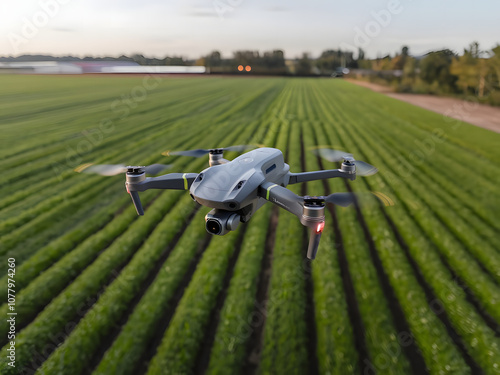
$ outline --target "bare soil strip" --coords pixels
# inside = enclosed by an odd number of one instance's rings
[[[162,268],[165,262],[179,241],[189,224],[187,224],[182,229],[168,244],[153,268],[143,282],[138,292],[129,303],[120,320],[109,333],[100,343],[100,349],[96,350],[86,369],[86,373],[89,374],[97,367],[106,352],[111,346],[120,333],[133,311],[155,279]],[[185,223],[190,223],[193,218],[200,208],[198,205],[189,215],[186,219]],[[129,261],[121,268],[123,269],[129,262]],[[100,292],[104,293],[105,288]],[[116,278],[119,276],[116,273]]]
[[[220,320],[220,315],[224,305],[228,292],[229,287],[233,276],[235,266],[240,254],[244,238],[248,225],[243,225],[240,230],[233,254],[231,255],[224,279],[222,287],[216,299],[216,304],[210,315],[209,323],[206,329],[202,344],[195,363],[194,372],[198,374],[205,374],[209,364],[212,347],[214,343],[217,330]]]
[[[375,92],[381,93],[391,97],[452,118],[469,123],[476,126],[493,131],[500,134],[500,108],[495,107],[483,104],[479,104],[473,101],[469,101],[446,97],[441,97],[430,95],[396,93],[392,92],[390,88],[380,85],[368,82],[349,79],[347,81],[362,87],[368,88]]]
[[[317,329],[315,316],[314,291],[312,272],[312,261],[307,259],[307,255],[309,235],[309,231],[304,226],[302,236],[302,244],[304,261],[303,266],[307,302],[306,307],[306,319],[308,338],[307,336],[308,343],[307,344],[309,361],[309,375],[315,375],[319,374],[319,368],[317,352]],[[305,150],[302,130],[301,132],[301,166],[302,172],[306,172]],[[301,183],[301,195],[305,196],[307,192],[307,183]]]
[[[183,296],[186,289],[189,284],[205,250],[206,250],[213,236],[207,233],[204,239],[201,240],[197,251],[190,263],[188,269],[181,282],[178,286],[174,295],[169,303],[169,307],[156,330],[155,336],[150,340],[146,349],[137,364],[134,373],[140,375],[146,374],[149,364],[156,353],[159,346],[168,327],[178,305]]]
[[[358,365],[360,369],[364,369],[364,359],[370,359],[367,347],[366,348],[365,330],[356,296],[347,258],[343,244],[343,239],[338,219],[335,210],[330,204],[325,207],[330,213],[333,220],[332,226],[334,231],[335,245],[338,256],[338,263],[340,267],[340,272],[346,300],[349,318],[350,319],[354,337],[354,343],[358,356]],[[330,194],[330,189],[326,179],[322,181],[326,196]],[[321,160],[318,156],[318,163],[321,170],[325,169]]]
[[[386,212],[382,208],[382,212],[387,222],[391,228],[400,246],[403,250],[413,270],[417,280],[420,286],[423,290],[430,305],[431,301],[439,301],[439,299],[433,291],[431,287],[425,279],[417,263],[411,254],[408,246],[393,221]],[[463,358],[474,374],[478,374],[482,373],[482,369],[469,354],[461,337],[456,331],[452,324],[448,315],[444,310],[436,314],[436,315],[444,325],[447,331],[449,336],[461,353]]]
[[[254,310],[252,316],[262,316],[262,322],[253,329],[248,340],[247,349],[246,361],[242,370],[242,374],[254,374],[257,372],[263,345],[263,337],[265,322],[267,315],[267,304],[269,297],[269,288],[272,269],[273,253],[276,236],[276,231],[279,215],[279,208],[273,205],[271,209],[271,213],[265,246],[265,250],[262,258],[261,269],[259,276]]]

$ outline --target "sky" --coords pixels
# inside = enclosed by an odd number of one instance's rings
[[[55,55],[96,56],[116,56],[140,53],[149,57],[182,56],[186,58],[196,58],[217,49],[228,59],[235,50],[284,50],[287,58],[299,57],[304,51],[315,57],[327,49],[357,50],[360,46],[370,58],[393,54],[405,45],[410,46],[410,54],[419,56],[432,50],[449,48],[459,53],[473,41],[478,41],[482,49],[488,50],[500,43],[500,1],[440,0],[372,0],[331,1],[301,0],[118,0],[24,0],[20,1],[2,1],[0,5],[0,56],[43,53]]]

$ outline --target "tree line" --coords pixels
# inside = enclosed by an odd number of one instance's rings
[[[287,59],[283,50],[263,51],[243,50],[235,51],[230,58],[223,58],[219,51],[213,51],[197,59],[187,59],[181,56],[167,56],[163,58],[148,57],[138,53],[130,56],[79,57],[69,56],[56,57],[47,55],[26,55],[15,57],[0,57],[0,62],[28,61],[116,61],[136,63],[140,65],[157,65],[206,66],[211,74],[242,74],[309,76],[343,76],[350,69],[349,76],[389,85],[399,92],[423,93],[441,95],[454,95],[466,97],[472,96],[485,103],[500,105],[500,44],[490,50],[481,50],[479,42],[473,42],[460,54],[448,49],[429,52],[423,56],[411,56],[406,45],[396,54],[373,59],[367,59],[363,50],[359,48],[356,59],[351,51],[328,49],[315,58],[306,53],[294,59]]]
[[[358,59],[357,63],[360,70],[355,72],[358,78],[364,78],[376,83],[380,83],[392,86],[397,92],[419,93],[468,97],[473,97],[482,102],[495,105],[500,105],[500,44],[490,50],[481,50],[479,42],[472,42],[460,55],[448,49],[430,52],[421,57],[410,57],[408,47],[403,47],[400,53],[375,59]]]

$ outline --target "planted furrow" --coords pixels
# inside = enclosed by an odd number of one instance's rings
[[[103,284],[111,277],[114,269],[132,256],[134,251],[142,244],[144,240],[163,218],[173,204],[177,203],[173,211],[178,211],[181,207],[185,209],[185,204],[189,202],[188,196],[184,205],[176,202],[181,193],[168,192],[171,194],[163,194],[148,211],[148,215],[144,216],[140,221],[136,220],[122,236],[107,249],[88,267],[80,274],[76,280],[48,305],[36,319],[17,336],[17,345],[16,358],[18,365],[22,367],[27,365],[36,368],[41,364],[39,359],[35,362],[31,362],[36,352],[39,356],[47,346],[53,347],[51,351],[68,335],[67,322],[73,323],[72,329],[81,317],[82,307],[86,305],[86,301],[97,293]],[[55,332],[61,335],[53,345],[50,341]],[[1,361],[0,369],[7,371],[6,361]],[[38,305],[41,301],[37,296],[33,302]],[[54,315],[59,316],[57,320],[50,319]],[[56,280],[62,277],[56,276]]]
[[[110,205],[102,208],[92,221],[82,223],[82,225],[67,233],[59,237],[49,244],[39,249],[33,256],[17,268],[16,287],[18,292],[25,287],[40,273],[78,245],[101,232],[117,215],[117,211],[130,207],[130,197],[124,196],[120,199],[116,200]],[[7,275],[1,279],[1,285],[6,285],[7,281]]]
[[[305,373],[309,367],[310,360],[307,356],[307,327],[305,322],[306,302],[304,273],[303,269],[304,265],[302,242],[300,236],[303,232],[302,226],[294,215],[284,211],[278,223],[275,243],[274,256],[267,308],[268,315],[264,327],[264,340],[259,371],[266,373],[272,373],[277,371],[289,373]],[[278,146],[282,150],[287,149],[290,164],[291,168],[300,168],[300,131],[290,123],[282,125]],[[291,190],[298,194],[300,186],[291,186]],[[292,101],[290,106],[296,103]],[[287,148],[282,146],[289,144]]]
[[[137,218],[134,206],[129,206],[121,216],[109,224],[101,231],[81,244],[46,271],[42,273],[25,288],[20,290],[16,298],[17,324],[19,328],[25,326],[54,298],[76,278],[83,272],[88,265],[95,261],[101,265],[95,268],[107,266],[105,262],[109,260],[106,252],[111,248],[111,252],[118,252],[117,248],[123,249],[123,254],[126,259],[126,251],[135,251],[143,241],[137,234],[147,235],[154,228],[155,222],[149,219],[146,223],[141,223],[137,220],[133,220]],[[161,218],[175,202],[175,198],[169,200],[163,199],[164,208],[157,208],[153,216]],[[103,282],[109,277],[103,274],[99,280]],[[6,312],[8,308],[5,303],[0,310]],[[7,332],[7,326],[1,326],[2,332]],[[151,198],[145,196],[144,203],[148,203]],[[86,283],[83,279],[80,283]],[[40,265],[35,263],[35,267]]]
[[[120,309],[116,308],[110,311],[107,308],[108,304],[113,304],[113,297],[105,298],[107,291],[116,284],[114,283],[107,288],[102,297],[83,319],[81,323],[77,326],[75,330],[62,345],[61,349],[53,353],[49,360],[43,364],[43,368],[57,368],[60,366],[68,367],[66,361],[58,356],[59,351],[64,352],[66,347],[72,348],[80,343],[78,336],[83,335],[90,338],[85,342],[80,345],[87,345],[85,352],[89,356],[93,356],[92,349],[95,350],[97,342],[102,338],[104,327],[94,330],[95,326],[102,327],[98,324],[105,324],[107,319],[111,319],[126,315],[127,311],[123,311],[124,307]],[[76,373],[81,371],[83,364],[87,361],[84,359],[80,362],[72,361],[73,371]],[[94,320],[93,315],[95,310],[102,311],[99,322]],[[132,267],[131,263],[124,268],[117,281],[121,279],[123,274]],[[252,128],[247,128],[247,132],[251,132]],[[138,252],[140,253],[143,251],[143,247]],[[179,228],[172,228],[173,234],[175,229]],[[143,267],[146,271],[149,267]],[[157,231],[156,229],[151,239]],[[131,261],[133,262],[138,255]],[[185,202],[185,198],[181,202]],[[117,296],[114,300],[115,303],[116,301]]]
[[[2,237],[3,246],[0,255],[16,255],[15,249],[25,245],[26,240],[33,240],[35,235],[39,233],[43,233],[39,241],[29,246],[40,246],[49,239],[53,238],[57,235],[58,231],[54,231],[56,223],[61,223],[61,221],[70,218],[73,211],[85,206],[87,201],[109,186],[109,182],[104,179],[93,184],[91,188],[87,189],[85,192],[73,198],[65,199],[61,195],[61,203],[54,210],[48,211],[38,216],[28,224],[21,227],[7,234]],[[34,251],[38,248],[35,247],[30,250]],[[55,233],[50,233],[51,228]]]
[[[314,261],[312,271],[317,333],[317,354],[320,372],[342,374],[360,371],[363,366],[363,360],[369,358],[364,338],[365,334],[364,324],[359,315],[360,311],[356,296],[353,291],[352,276],[347,263],[345,246],[336,213],[327,206],[327,227],[322,236],[318,253],[318,261]],[[324,139],[321,128],[317,126],[309,126],[309,121],[303,120],[301,143],[302,147],[303,169],[312,170],[323,169],[321,164],[311,162],[310,148],[315,145],[314,138],[319,137]],[[307,183],[307,192],[312,196],[320,194],[325,191],[327,181],[312,181]],[[311,95],[307,95],[309,118],[320,118],[315,106],[311,99]]]
[[[221,290],[230,259],[234,252],[239,235],[238,231],[234,233],[230,233],[223,237],[214,237],[209,246],[205,251],[199,264],[178,306],[156,354],[150,363],[148,370],[150,374],[163,373],[193,373],[195,366],[194,361],[197,357],[211,311],[215,306],[216,297]]]
[[[307,349],[308,347],[308,357],[310,358],[309,373],[314,375],[319,374],[317,350],[317,328],[315,319],[314,290],[314,284],[312,276],[312,267],[313,261],[307,258],[308,241],[309,235],[307,228],[303,228],[302,243],[303,255],[305,259],[304,266],[305,291],[306,295],[306,320],[308,336]],[[302,128],[300,132],[301,146],[301,171],[307,171],[307,168],[305,160],[306,157],[304,147],[303,137],[304,135]],[[307,196],[307,184],[303,183],[301,187],[301,196]]]
[[[414,180],[409,184],[402,180],[399,180],[395,192],[405,207],[406,212],[414,218],[419,227],[432,241],[432,242],[453,268],[458,275],[466,281],[469,288],[476,294],[486,310],[500,322],[500,289],[489,276],[487,273],[483,272],[476,259],[466,252],[463,246],[445,230],[435,231],[441,228],[440,222],[435,219],[426,200],[421,198],[428,196],[424,186],[419,186],[418,182]],[[494,267],[490,269],[490,264],[495,265],[498,260],[498,256],[496,252],[490,254],[490,260],[489,266],[484,265],[493,275],[498,276],[499,270]],[[391,154],[387,147],[386,149],[379,149],[379,155],[384,155]],[[390,166],[394,160],[388,155],[386,164]],[[377,143],[368,144],[374,149],[378,147]],[[414,191],[417,187],[421,187],[418,191]],[[394,181],[387,183],[392,186]],[[376,139],[374,135],[369,139]],[[412,202],[412,204],[405,203]]]
[[[359,223],[356,211],[351,208],[346,209],[340,208],[334,211],[334,222],[340,243],[349,267],[354,290],[359,308],[360,318],[363,324],[366,347],[365,358],[362,354],[360,369],[367,371],[373,370],[371,366],[379,367],[385,361],[391,364],[384,367],[384,373],[408,373],[411,368],[414,373],[420,373],[426,369],[425,364],[415,345],[401,345],[405,338],[403,332],[410,332],[401,307],[385,274],[371,237],[365,238],[365,233]],[[326,194],[331,193],[330,186],[334,187],[336,191],[345,191],[344,180],[331,180],[329,184],[325,182]],[[323,128],[319,126],[315,128],[323,140],[328,140],[328,135],[320,132]],[[314,135],[310,134],[303,139],[309,140],[308,147],[313,145]],[[313,168],[325,169],[322,162],[318,160],[320,164],[312,162]],[[313,154],[309,153],[309,160],[314,161]],[[320,184],[316,184],[315,188],[320,189]]]
[[[338,79],[321,79],[143,76],[6,76],[0,76],[1,167],[8,172],[0,183],[0,256],[16,259],[16,368],[10,367],[6,356],[0,357],[0,373],[94,374],[272,374],[454,374],[500,374],[500,148],[500,135],[385,97]],[[309,235],[294,215],[269,202],[238,231],[222,237],[207,235],[203,218],[208,209],[197,207],[186,192],[151,190],[140,194],[146,215],[139,219],[123,186],[123,177],[94,177],[72,172],[81,163],[173,164],[172,172],[198,172],[207,166],[207,158],[163,157],[161,151],[260,143],[281,149],[292,171],[339,168],[316,157],[311,148],[323,145],[342,150],[379,168],[379,174],[351,182],[340,178],[288,186],[297,195],[319,195],[334,192],[380,192],[396,202],[393,207],[384,207],[374,198],[374,205],[350,208],[327,206],[326,225],[315,262],[304,259]],[[0,324],[0,347],[7,353],[9,324]],[[144,79],[150,84],[144,97],[133,98],[138,89],[146,88]],[[0,314],[6,315],[10,307],[3,299]],[[224,157],[230,161],[237,152],[225,152]],[[7,270],[7,262],[0,264],[0,272]]]
[[[364,217],[373,236],[374,243],[396,295],[401,304],[413,336],[419,346],[427,366],[431,372],[452,371],[468,373],[468,369],[459,352],[449,337],[445,327],[428,304],[425,293],[420,287],[411,267],[389,226],[384,221],[383,216],[377,215],[377,210],[363,211]],[[329,110],[325,108],[327,102],[330,107],[331,99],[319,102],[325,110],[325,114],[337,127],[328,127],[327,132],[335,143],[351,152],[355,152],[357,148],[353,149],[348,137],[339,138],[340,131],[343,135],[344,129],[330,114]],[[352,184],[358,190],[363,183],[363,179]],[[369,178],[375,179],[378,175]]]
[[[456,248],[464,247],[480,262],[480,266],[489,272],[498,283],[500,283],[500,255],[497,249],[490,245],[486,239],[470,230],[470,225],[453,214],[455,211],[435,197],[438,193],[431,191],[433,184],[430,178],[424,175],[416,174],[413,179],[413,183],[409,187],[413,193],[417,193],[427,207],[432,210],[437,220],[443,226],[445,226],[455,239],[449,239],[446,246],[452,246]],[[500,238],[497,234],[493,234],[493,228],[488,232],[493,236],[489,239],[493,242]],[[441,238],[444,232],[434,230],[434,233],[439,232]],[[396,150],[397,146],[391,144],[391,149]],[[482,227],[487,230],[488,226],[483,224]],[[385,137],[383,141],[388,141]],[[417,203],[415,201],[414,208]],[[439,241],[434,242],[439,243]]]
[[[206,210],[201,210],[196,214],[180,240],[167,259],[153,282],[139,302],[108,350],[103,354],[103,358],[99,362],[93,374],[108,374],[112,373],[127,374],[137,374],[146,357],[157,348],[151,343],[158,334],[163,333],[175,310],[176,304],[180,299],[195,270],[196,265],[211,238],[206,232],[203,221]],[[140,331],[136,328],[140,326]],[[159,329],[162,325],[164,329]],[[149,362],[149,357],[145,363]]]
[[[92,156],[107,151],[117,145],[125,144],[132,139],[145,137],[151,131],[155,131],[158,136],[158,131],[163,126],[179,119],[185,120],[190,117],[195,116],[201,116],[206,120],[211,115],[210,111],[197,114],[196,111],[189,111],[189,107],[183,106],[183,113],[172,116],[166,120],[158,121],[156,119],[145,125],[138,127],[133,123],[131,118],[114,120],[120,124],[119,131],[116,129],[109,137],[105,134],[102,142],[99,142],[92,148],[90,153],[84,152],[86,160],[90,160]],[[83,163],[82,155],[78,154],[74,155],[68,160],[69,151],[65,148],[59,153],[51,154],[51,159],[37,161],[38,164],[31,163],[30,167],[26,172],[24,168],[18,170],[17,174],[13,174],[9,175],[13,181],[17,178],[27,176],[17,183],[24,188],[26,181],[35,181],[42,180],[35,174],[46,170],[47,165],[50,165],[52,170],[57,174],[64,172],[68,169],[68,163],[70,170],[82,161]],[[6,184],[10,181],[4,181],[6,188],[11,190],[19,187],[14,183]],[[156,110],[164,109],[166,105],[157,106],[153,108],[146,109],[154,114]],[[141,114],[136,110],[131,112],[133,117],[137,117]],[[102,116],[96,119],[96,125],[102,120]],[[79,157],[80,162],[70,162]],[[233,107],[231,103],[227,103],[228,109]],[[197,106],[203,106],[203,104],[197,102]],[[82,138],[83,134],[78,134],[78,138]],[[227,110],[223,117],[228,117]],[[147,110],[143,107],[141,107],[142,112]],[[170,132],[174,127],[169,127]],[[219,92],[215,95],[222,95]],[[153,114],[148,114],[148,116],[153,116]],[[76,148],[77,141],[74,146]],[[124,124],[125,120],[127,124]]]
[[[385,136],[387,144],[393,145],[395,149],[401,149],[396,158],[401,164],[391,172],[404,179],[408,177],[413,178],[418,177],[419,169],[432,178],[432,181],[437,181],[466,207],[477,215],[490,226],[499,230],[500,226],[496,217],[496,211],[500,206],[500,196],[496,187],[500,180],[496,179],[496,183],[492,181],[498,174],[499,170],[494,163],[482,162],[480,168],[474,168],[473,178],[471,174],[472,162],[476,157],[470,154],[468,159],[461,149],[454,148],[450,145],[449,138],[455,131],[447,129],[449,125],[442,119],[433,114],[432,125],[429,132],[415,129],[425,123],[419,119],[412,121],[400,121],[398,117],[391,117],[397,124],[378,132],[378,136]],[[367,130],[376,129],[382,124],[387,123],[388,117],[378,109],[369,112],[370,116],[363,115],[363,123],[368,123]],[[393,104],[388,108],[391,112],[399,107]],[[477,174],[485,173],[484,182]],[[473,151],[481,150],[483,153],[482,147],[476,147]],[[403,144],[407,148],[400,148]],[[494,168],[486,173],[489,168]],[[428,111],[422,111],[423,115]],[[495,138],[494,133],[490,137]],[[486,189],[486,183],[490,188]],[[381,100],[376,97],[372,99]],[[395,138],[399,142],[394,142]]]
[[[432,251],[432,244],[423,245],[426,241],[425,236],[419,235],[420,229],[414,225],[408,215],[399,213],[400,207],[395,205],[394,209],[387,210],[388,215],[395,218],[394,222],[400,231],[409,249],[409,253],[416,261],[420,270],[430,284],[439,301],[445,309],[458,333],[463,337],[467,349],[484,370],[492,368],[495,364],[494,359],[498,346],[493,332],[484,324],[464,298],[463,292],[454,286],[449,274],[436,253]],[[379,144],[373,143],[368,143],[371,147],[364,147],[365,152],[357,151],[362,158],[365,153],[378,151],[378,155],[383,155],[387,151],[380,148]],[[377,175],[369,179],[370,184],[375,183],[379,186],[387,186],[388,181],[379,184],[379,179],[384,177]],[[359,148],[351,144],[347,135],[343,138],[350,150],[355,151]],[[357,146],[362,147],[365,141],[364,135],[357,134]],[[404,187],[400,183],[397,192],[401,192]],[[383,162],[379,160],[375,165],[384,166]],[[486,344],[490,349],[477,347]],[[379,158],[374,155],[370,160],[375,161]],[[450,292],[454,296],[451,300],[447,296]],[[352,122],[349,129],[357,127]],[[480,353],[490,353],[486,356],[480,355]],[[429,251],[422,252],[426,247]],[[404,195],[408,200],[408,194]],[[419,219],[418,214],[414,217]],[[479,340],[481,345],[476,344]]]
[[[186,228],[186,215],[194,211],[194,203],[190,202],[190,197],[185,195],[178,203],[164,218],[117,277],[104,291],[98,300],[66,339],[50,356],[42,365],[40,369],[41,372],[54,373],[62,371],[78,374],[84,370],[93,356],[100,343],[112,330],[114,321],[119,320],[136,294],[140,291],[142,282],[146,279],[150,270],[161,257],[166,244],[170,243],[178,233],[182,233],[182,229]]]
[[[269,257],[274,241],[274,229],[277,222],[271,223],[269,217],[271,210],[270,203],[259,210],[261,214],[250,223],[240,255],[237,261],[221,314],[210,355],[207,373],[236,373],[253,368],[258,365],[258,353],[260,346],[260,336],[266,317],[266,308],[267,298],[263,297],[267,292],[268,274],[270,266],[266,261],[270,261]],[[290,96],[290,90],[284,90],[278,97],[277,102],[267,116],[271,117],[271,122],[279,126],[275,115],[277,108],[285,108]],[[266,146],[273,145],[279,132],[277,127],[264,133],[262,138]],[[268,252],[267,257],[264,252]]]

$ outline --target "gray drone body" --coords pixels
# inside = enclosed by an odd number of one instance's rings
[[[357,201],[354,193],[335,193],[328,196],[302,197],[295,194],[286,188],[287,185],[315,180],[339,177],[355,180],[358,167],[361,175],[375,174],[377,169],[364,162],[355,161],[349,154],[341,158],[335,156],[335,162],[344,159],[340,169],[335,169],[291,174],[289,165],[285,163],[282,151],[272,148],[259,148],[243,154],[231,161],[223,159],[223,150],[240,151],[247,146],[234,146],[229,148],[221,149],[182,151],[170,154],[194,156],[209,154],[210,167],[199,173],[171,173],[157,177],[145,177],[149,169],[157,173],[159,164],[148,167],[93,166],[101,172],[91,172],[103,174],[113,168],[126,170],[126,187],[139,215],[144,215],[138,192],[150,189],[167,189],[188,190],[192,198],[201,205],[212,208],[205,218],[207,232],[216,235],[223,235],[237,228],[240,223],[248,222],[255,212],[268,201],[296,215],[302,224],[310,229],[310,239],[307,257],[311,259],[315,258],[325,221],[324,211],[326,203],[346,206]],[[332,161],[327,155],[318,155]],[[366,174],[361,172],[364,167]],[[319,150],[332,152],[325,149]]]
[[[284,186],[288,185],[287,176],[290,167],[284,163],[283,155],[280,150],[269,148],[260,148],[242,155],[227,163],[223,158],[216,161],[222,160],[222,164],[216,164],[202,171],[190,186],[190,194],[199,204],[216,209],[209,213],[208,217],[215,216],[226,216],[226,212],[235,213],[239,216],[239,220],[233,224],[234,228],[224,228],[219,232],[212,234],[224,234],[231,229],[235,229],[238,221],[247,222],[250,218],[266,201],[258,195],[259,187],[266,182],[270,182]]]

